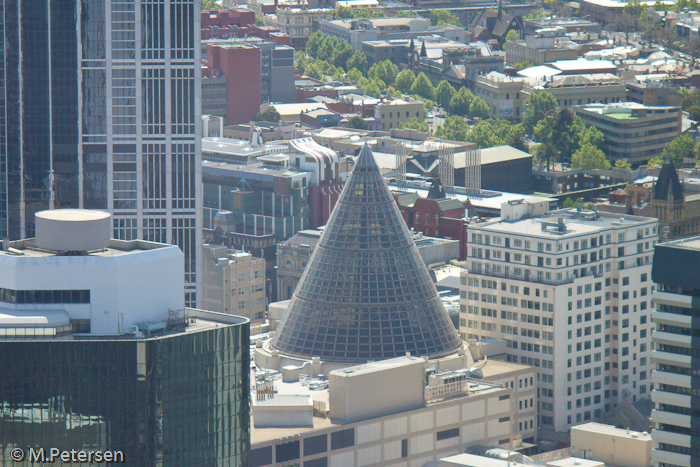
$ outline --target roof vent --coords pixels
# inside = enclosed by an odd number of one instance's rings
[[[36,245],[40,248],[57,251],[83,252],[103,249],[109,246],[111,227],[111,214],[103,211],[75,209],[58,209],[37,212],[35,216],[36,224]]]

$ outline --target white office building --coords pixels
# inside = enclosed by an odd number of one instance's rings
[[[651,330],[652,292],[651,269],[653,250],[657,237],[658,224],[657,219],[626,215],[622,216],[574,208],[556,211],[541,215],[532,213],[529,204],[515,202],[503,205],[501,218],[470,226],[468,270],[462,277],[460,329],[464,339],[502,338],[508,341],[508,360],[538,367],[539,409],[539,427],[565,431],[574,424],[596,420],[624,398],[635,400],[648,397],[651,390]]]

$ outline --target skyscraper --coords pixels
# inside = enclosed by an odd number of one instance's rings
[[[185,287],[187,304],[196,303],[196,276],[201,240],[201,189],[199,119],[199,66],[200,2],[193,0],[69,0],[5,0],[0,7],[0,29],[5,47],[0,52],[0,235],[14,239],[34,236],[34,211],[64,207],[78,207],[109,210],[113,215],[114,237],[127,240],[137,238],[176,244],[185,252]]]
[[[655,425],[652,436],[655,445],[651,457],[659,467],[676,467],[697,465],[700,461],[700,430],[698,426],[698,409],[700,401],[697,387],[698,369],[700,365],[698,346],[698,320],[700,316],[700,282],[697,272],[697,266],[700,259],[700,236],[658,244],[655,248],[652,280],[659,285],[653,296],[656,306],[652,319],[656,326],[653,336],[654,349],[651,357],[656,366],[651,376],[655,385],[651,396],[656,405],[651,417]]]

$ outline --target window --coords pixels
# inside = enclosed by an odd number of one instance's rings
[[[331,433],[331,450],[335,450],[342,449],[348,447],[354,446],[354,428],[349,429]]]
[[[327,451],[327,435],[323,435],[315,436],[304,439],[304,450],[305,456],[308,456],[323,453]]]
[[[437,441],[459,437],[460,431],[458,427],[456,428],[450,429],[437,432]]]
[[[403,439],[401,442],[401,457],[404,458],[408,457],[408,441],[407,439]]]

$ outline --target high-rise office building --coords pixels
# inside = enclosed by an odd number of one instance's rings
[[[658,235],[658,221],[652,218],[604,213],[574,208],[545,213],[535,211],[526,202],[502,205],[502,217],[483,223],[469,226],[468,273],[462,279],[460,329],[465,339],[501,338],[506,340],[508,360],[538,367],[539,427],[565,431],[574,424],[601,419],[605,413],[627,398],[632,402],[649,397],[651,390],[651,319],[653,286],[651,276],[653,247]]]
[[[7,242],[0,253],[0,465],[10,465],[12,449],[46,448],[121,452],[126,466],[247,466],[249,443],[249,320],[239,316],[185,308],[183,294],[183,253],[174,245],[138,240],[127,241],[110,239],[111,218],[108,212],[81,210],[52,210],[37,214],[36,238]]]
[[[656,306],[652,319],[656,326],[653,336],[654,348],[652,358],[655,368],[652,374],[654,385],[652,400],[657,404],[651,418],[655,425],[652,435],[654,443],[652,458],[658,467],[681,467],[697,465],[700,461],[700,430],[698,422],[698,409],[700,402],[697,381],[700,362],[698,347],[700,308],[700,279],[697,273],[697,266],[700,259],[700,236],[658,244],[655,249],[652,279],[659,287],[653,296]]]
[[[113,214],[114,237],[126,240],[138,238],[176,244],[185,252],[185,291],[188,304],[194,304],[201,237],[201,194],[200,101],[197,96],[200,80],[200,2],[195,0],[100,0],[38,1],[6,0],[0,6],[0,30],[5,46],[0,53],[0,236],[16,239],[34,236],[34,212],[46,209],[73,207],[108,210]]]

